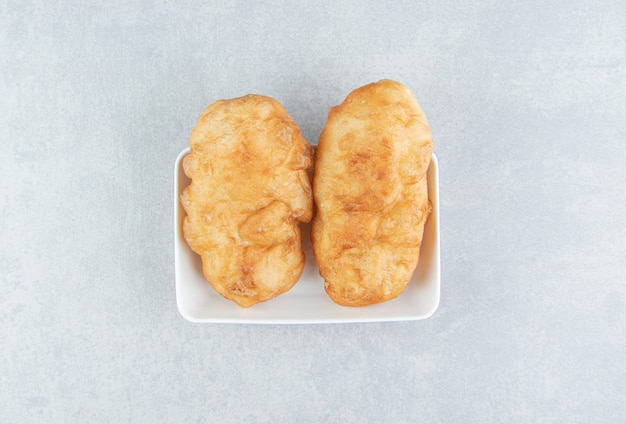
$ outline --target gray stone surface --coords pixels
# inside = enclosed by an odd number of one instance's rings
[[[625,195],[626,167],[626,7],[622,1],[490,2],[333,2],[298,5],[291,2],[151,2],[143,0],[104,6],[96,2],[7,1],[0,5],[0,423],[49,422],[386,423],[582,422],[621,423],[626,421]],[[273,96],[284,104],[309,140],[316,141],[330,106],[339,103],[351,89],[382,78],[398,79],[413,88],[428,116],[435,138],[441,178],[442,302],[433,318],[420,322],[311,326],[194,325],[180,318],[175,305],[173,243],[173,164],[201,110],[213,100],[254,92]]]

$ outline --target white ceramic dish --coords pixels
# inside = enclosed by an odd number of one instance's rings
[[[200,257],[189,248],[182,235],[182,223],[185,213],[179,200],[183,190],[190,182],[182,169],[182,160],[189,151],[188,147],[177,156],[175,168],[174,206],[175,210],[175,272],[177,305],[182,316],[189,321],[203,323],[247,323],[270,324],[328,323],[418,320],[430,317],[437,309],[440,297],[440,254],[438,186],[438,165],[434,153],[428,171],[429,197],[434,208],[426,225],[419,263],[412,280],[403,294],[390,301],[362,308],[343,307],[334,303],[325,293],[323,280],[319,275],[310,240],[310,223],[301,226],[303,246],[307,261],[300,280],[290,291],[267,302],[257,304],[247,309],[241,308],[231,301],[225,299],[215,292],[205,279],[202,273]]]

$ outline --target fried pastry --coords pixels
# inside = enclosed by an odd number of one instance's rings
[[[312,216],[312,202],[311,187],[307,170],[312,164],[312,148],[300,133],[299,129],[279,102],[271,98],[258,95],[248,95],[237,99],[217,101],[204,110],[191,134],[190,141],[191,153],[184,158],[183,165],[185,173],[192,180],[181,196],[181,202],[187,214],[183,224],[184,237],[192,250],[201,256],[204,276],[219,294],[244,308],[274,298],[293,287],[301,275],[305,262],[301,244],[300,222],[309,222]]]
[[[427,172],[433,148],[432,136],[424,113],[410,89],[397,82],[385,80],[356,89],[350,93],[341,105],[331,108],[317,147],[313,183],[313,193],[317,212],[313,219],[311,237],[315,255],[328,294],[335,303],[347,306],[364,306],[389,300],[398,296],[405,290],[418,262],[425,223],[431,211],[427,187]]]

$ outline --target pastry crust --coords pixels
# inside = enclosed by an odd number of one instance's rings
[[[313,220],[311,236],[316,259],[325,282],[325,290],[335,303],[347,306],[363,306],[382,302],[396,297],[404,291],[418,263],[424,225],[431,211],[427,188],[427,172],[433,148],[432,136],[425,116],[414,95],[406,86],[394,81],[385,80],[359,88],[349,94],[342,104],[331,109],[317,147],[313,182],[314,198],[317,210]]]
[[[188,215],[184,218],[183,229],[184,237],[192,250],[201,256],[204,276],[218,293],[245,308],[271,299],[289,290],[298,281],[306,261],[301,246],[300,222],[308,222],[312,216],[312,194],[307,170],[312,164],[312,147],[301,135],[298,127],[277,100],[259,95],[248,95],[237,99],[217,101],[208,107],[199,118],[190,138],[191,153],[183,159],[184,172],[193,181],[182,193],[181,202]]]

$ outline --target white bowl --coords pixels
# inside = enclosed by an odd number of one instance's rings
[[[175,168],[174,206],[175,210],[175,270],[177,305],[182,316],[189,321],[204,323],[253,323],[276,324],[360,322],[418,320],[430,317],[438,308],[440,296],[440,258],[438,180],[438,165],[434,153],[428,171],[428,190],[433,209],[426,226],[418,266],[406,290],[398,298],[378,304],[359,308],[339,306],[332,301],[325,292],[323,279],[319,275],[310,240],[310,224],[301,224],[303,249],[307,259],[304,270],[298,283],[289,291],[269,301],[257,304],[247,309],[240,307],[216,293],[203,276],[200,257],[189,248],[182,234],[182,224],[185,212],[180,202],[182,191],[191,182],[182,169],[182,159],[190,152],[188,147],[177,156]]]

